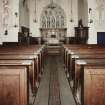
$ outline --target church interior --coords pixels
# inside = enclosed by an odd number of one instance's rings
[[[0,0],[0,105],[105,105],[105,0]]]

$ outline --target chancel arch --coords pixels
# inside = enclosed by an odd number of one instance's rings
[[[51,38],[49,39],[54,38],[55,38],[59,41],[64,41],[66,34],[66,16],[64,10],[58,5],[54,3],[52,3],[50,4],[43,9],[40,20],[40,28],[42,37],[44,41],[50,40],[48,39]]]

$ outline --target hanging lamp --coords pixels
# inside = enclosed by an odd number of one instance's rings
[[[70,22],[73,22],[74,21],[72,15],[73,17],[72,5],[72,0],[71,1],[71,17]]]
[[[37,21],[37,17],[36,19],[37,15],[37,9],[36,4],[37,6],[36,1],[36,0],[35,1],[35,8],[34,12],[35,16],[33,21],[36,23]]]
[[[50,0],[50,6],[49,4],[48,8],[53,9],[57,7],[55,6],[54,5],[54,1],[52,0]]]

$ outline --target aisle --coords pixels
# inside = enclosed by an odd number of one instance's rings
[[[60,102],[60,90],[59,86],[58,73],[58,60],[57,62],[58,58],[57,60],[58,57],[54,56],[55,57],[51,56],[50,58],[51,60],[49,66],[50,64],[49,68],[50,66],[49,71],[50,69],[50,78],[49,91],[49,104],[47,105],[61,105]]]
[[[66,77],[63,67],[63,61],[60,56],[50,56],[47,58],[47,62],[45,66],[43,75],[41,80],[40,87],[39,87],[37,95],[35,101],[34,105],[76,105],[74,99],[72,95],[71,90],[69,86],[69,84],[66,78]]]

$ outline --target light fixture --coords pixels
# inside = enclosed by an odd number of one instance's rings
[[[18,13],[16,11],[15,14],[16,18],[18,15]]]
[[[71,1],[71,14],[70,12],[71,16],[70,22],[71,22],[75,21],[73,20],[73,16],[72,5],[72,0]]]
[[[26,0],[23,0],[23,7],[25,4]]]
[[[4,35],[8,35],[8,30],[5,30]]]
[[[17,28],[19,26],[15,24],[14,27]]]
[[[15,17],[15,25],[14,26],[15,28],[19,26],[16,24],[16,23],[18,15],[18,12],[16,12],[14,13]]]
[[[89,23],[93,23],[92,14],[92,8],[89,8],[89,14],[90,16]]]
[[[70,22],[73,22],[73,19],[71,17]]]
[[[92,9],[90,7],[89,10],[89,15],[91,13]]]
[[[53,0],[50,0],[50,6],[49,4],[48,8],[53,9],[57,7],[53,5],[55,4],[54,3]]]
[[[93,19],[90,19],[89,23],[93,23]]]
[[[36,19],[37,15],[37,9],[36,5],[37,7],[36,0],[35,1],[35,8],[34,12],[35,16],[33,20],[34,23],[38,22],[37,21],[37,17]]]

